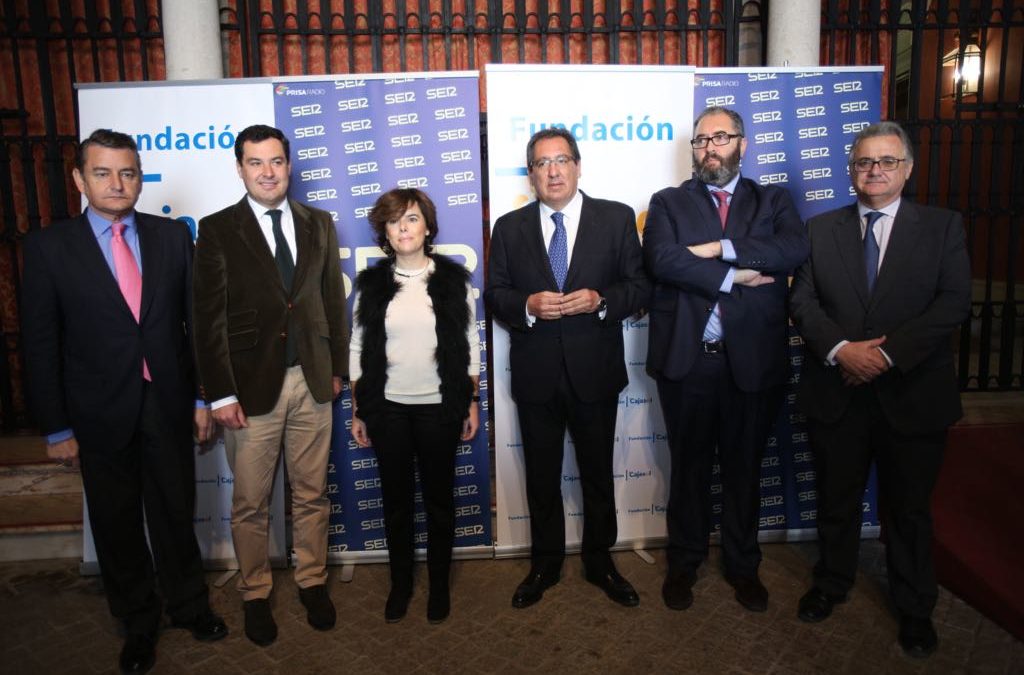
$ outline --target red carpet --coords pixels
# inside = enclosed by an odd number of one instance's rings
[[[1024,424],[958,426],[951,429],[943,468],[932,500],[935,532],[934,552],[936,572],[940,583],[1020,639],[1024,640]]]

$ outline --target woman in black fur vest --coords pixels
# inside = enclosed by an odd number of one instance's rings
[[[378,243],[388,257],[358,274],[350,355],[350,367],[354,404],[352,435],[361,447],[373,446],[377,457],[390,562],[391,589],[385,607],[386,622],[396,622],[405,616],[413,590],[415,461],[418,466],[427,521],[427,556],[429,584],[427,619],[434,624],[445,620],[450,612],[449,577],[454,535],[454,471],[457,445],[474,437],[479,423],[478,403],[479,341],[475,318],[475,301],[467,269],[432,250],[432,242],[437,233],[436,208],[428,196],[418,189],[395,189],[381,195],[368,216]]]

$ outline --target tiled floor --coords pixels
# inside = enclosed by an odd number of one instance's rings
[[[666,610],[659,597],[664,552],[654,550],[655,564],[648,564],[632,553],[616,553],[618,568],[638,588],[642,599],[639,608],[622,609],[582,579],[578,557],[568,558],[562,580],[534,607],[516,611],[509,605],[513,589],[528,568],[525,560],[464,561],[455,563],[452,617],[442,625],[429,625],[425,618],[426,599],[421,578],[408,615],[400,624],[384,624],[383,607],[387,591],[387,571],[383,565],[358,566],[352,583],[339,582],[340,570],[333,568],[329,589],[340,614],[334,630],[320,634],[309,628],[288,571],[277,571],[273,602],[280,638],[268,648],[255,647],[243,636],[240,600],[231,583],[212,590],[213,606],[228,622],[232,634],[218,644],[199,644],[186,631],[166,629],[160,637],[156,673],[439,673],[595,672],[616,673],[1024,673],[1024,645],[943,589],[934,616],[940,639],[939,651],[923,662],[904,657],[896,643],[896,622],[888,610],[880,543],[863,542],[862,573],[848,603],[838,607],[830,619],[818,625],[802,624],[795,616],[797,600],[804,590],[815,553],[813,544],[766,544],[761,576],[772,594],[768,612],[757,615],[739,607],[717,569],[718,548],[702,569],[694,605],[683,613]],[[97,673],[113,671],[120,646],[116,622],[110,618],[97,577],[79,577],[75,560],[0,564],[0,673]]]
[[[387,568],[380,564],[358,566],[352,583],[340,582],[340,568],[331,568],[330,592],[340,612],[337,628],[320,634],[307,627],[289,571],[277,571],[273,603],[280,630],[278,641],[266,649],[253,646],[243,635],[240,600],[231,583],[211,590],[212,605],[226,618],[232,633],[220,643],[198,644],[184,630],[164,630],[159,643],[156,673],[432,673],[436,672],[762,673],[1024,673],[1024,645],[943,588],[934,617],[940,640],[939,651],[924,662],[907,659],[896,644],[896,625],[885,592],[883,548],[876,540],[862,543],[861,575],[849,601],[822,624],[808,625],[796,620],[796,605],[807,584],[816,554],[814,544],[765,544],[762,577],[772,595],[769,611],[759,615],[741,609],[718,571],[718,548],[702,569],[693,607],[683,612],[668,611],[659,600],[665,553],[655,550],[653,566],[631,553],[614,554],[620,571],[635,584],[642,597],[639,608],[621,609],[583,580],[578,557],[568,558],[561,583],[547,592],[542,603],[522,611],[510,608],[511,593],[529,568],[526,560],[475,560],[455,563],[452,618],[438,627],[427,624],[425,591],[418,587],[409,616],[396,626],[383,623],[383,607],[387,592]],[[117,623],[110,617],[98,577],[80,577],[76,558],[31,562],[0,563],[0,673],[114,673],[120,645]],[[3,462],[20,468],[0,477],[2,492],[46,501],[45,517],[64,521],[73,516],[55,508],[53,497],[73,490],[43,482],[70,480],[67,476],[37,477],[32,472],[40,447],[21,439],[3,439]],[[1020,394],[967,394],[963,424],[1024,422],[1024,397]],[[14,539],[0,539],[0,546],[13,546]],[[210,585],[221,575],[210,573]]]

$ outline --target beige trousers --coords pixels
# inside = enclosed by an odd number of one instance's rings
[[[234,547],[240,570],[238,589],[245,601],[266,598],[271,594],[272,580],[268,551],[268,504],[278,460],[283,446],[287,474],[292,493],[293,548],[296,556],[295,580],[300,589],[326,583],[327,534],[330,506],[326,492],[327,470],[330,446],[332,411],[331,403],[317,403],[310,392],[299,365],[287,369],[281,392],[273,410],[264,415],[248,417],[248,428],[225,430],[225,444],[228,461],[234,476],[231,522]]]

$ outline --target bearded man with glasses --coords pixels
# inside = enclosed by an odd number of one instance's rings
[[[935,651],[938,639],[930,619],[938,595],[931,556],[930,496],[940,470],[947,430],[962,414],[950,340],[951,334],[968,317],[971,289],[970,269],[961,215],[952,211],[915,204],[900,196],[914,166],[909,137],[897,123],[883,122],[864,128],[855,138],[850,151],[850,177],[858,202],[810,219],[811,256],[797,273],[791,293],[791,315],[807,346],[797,403],[807,416],[817,475],[817,517],[820,558],[813,571],[813,586],[800,600],[798,617],[806,623],[826,620],[835,605],[844,602],[856,576],[863,492],[872,460],[877,466],[885,531],[889,591],[900,618],[898,642],[909,656],[924,657]]]
[[[668,569],[662,592],[665,605],[679,611],[691,606],[698,568],[707,556],[711,526],[711,471],[717,455],[722,488],[721,541],[725,578],[734,589],[736,600],[749,611],[766,611],[769,593],[757,576],[761,555],[758,540],[761,456],[781,404],[784,385],[789,376],[786,300],[788,275],[807,257],[808,243],[805,228],[787,192],[778,186],[763,186],[740,176],[740,161],[747,147],[742,118],[729,108],[710,107],[697,116],[691,141],[695,177],[676,187],[665,188],[651,198],[642,245],[647,268],[655,283],[651,306],[647,371],[656,379],[668,437],[672,465],[667,509]]]

